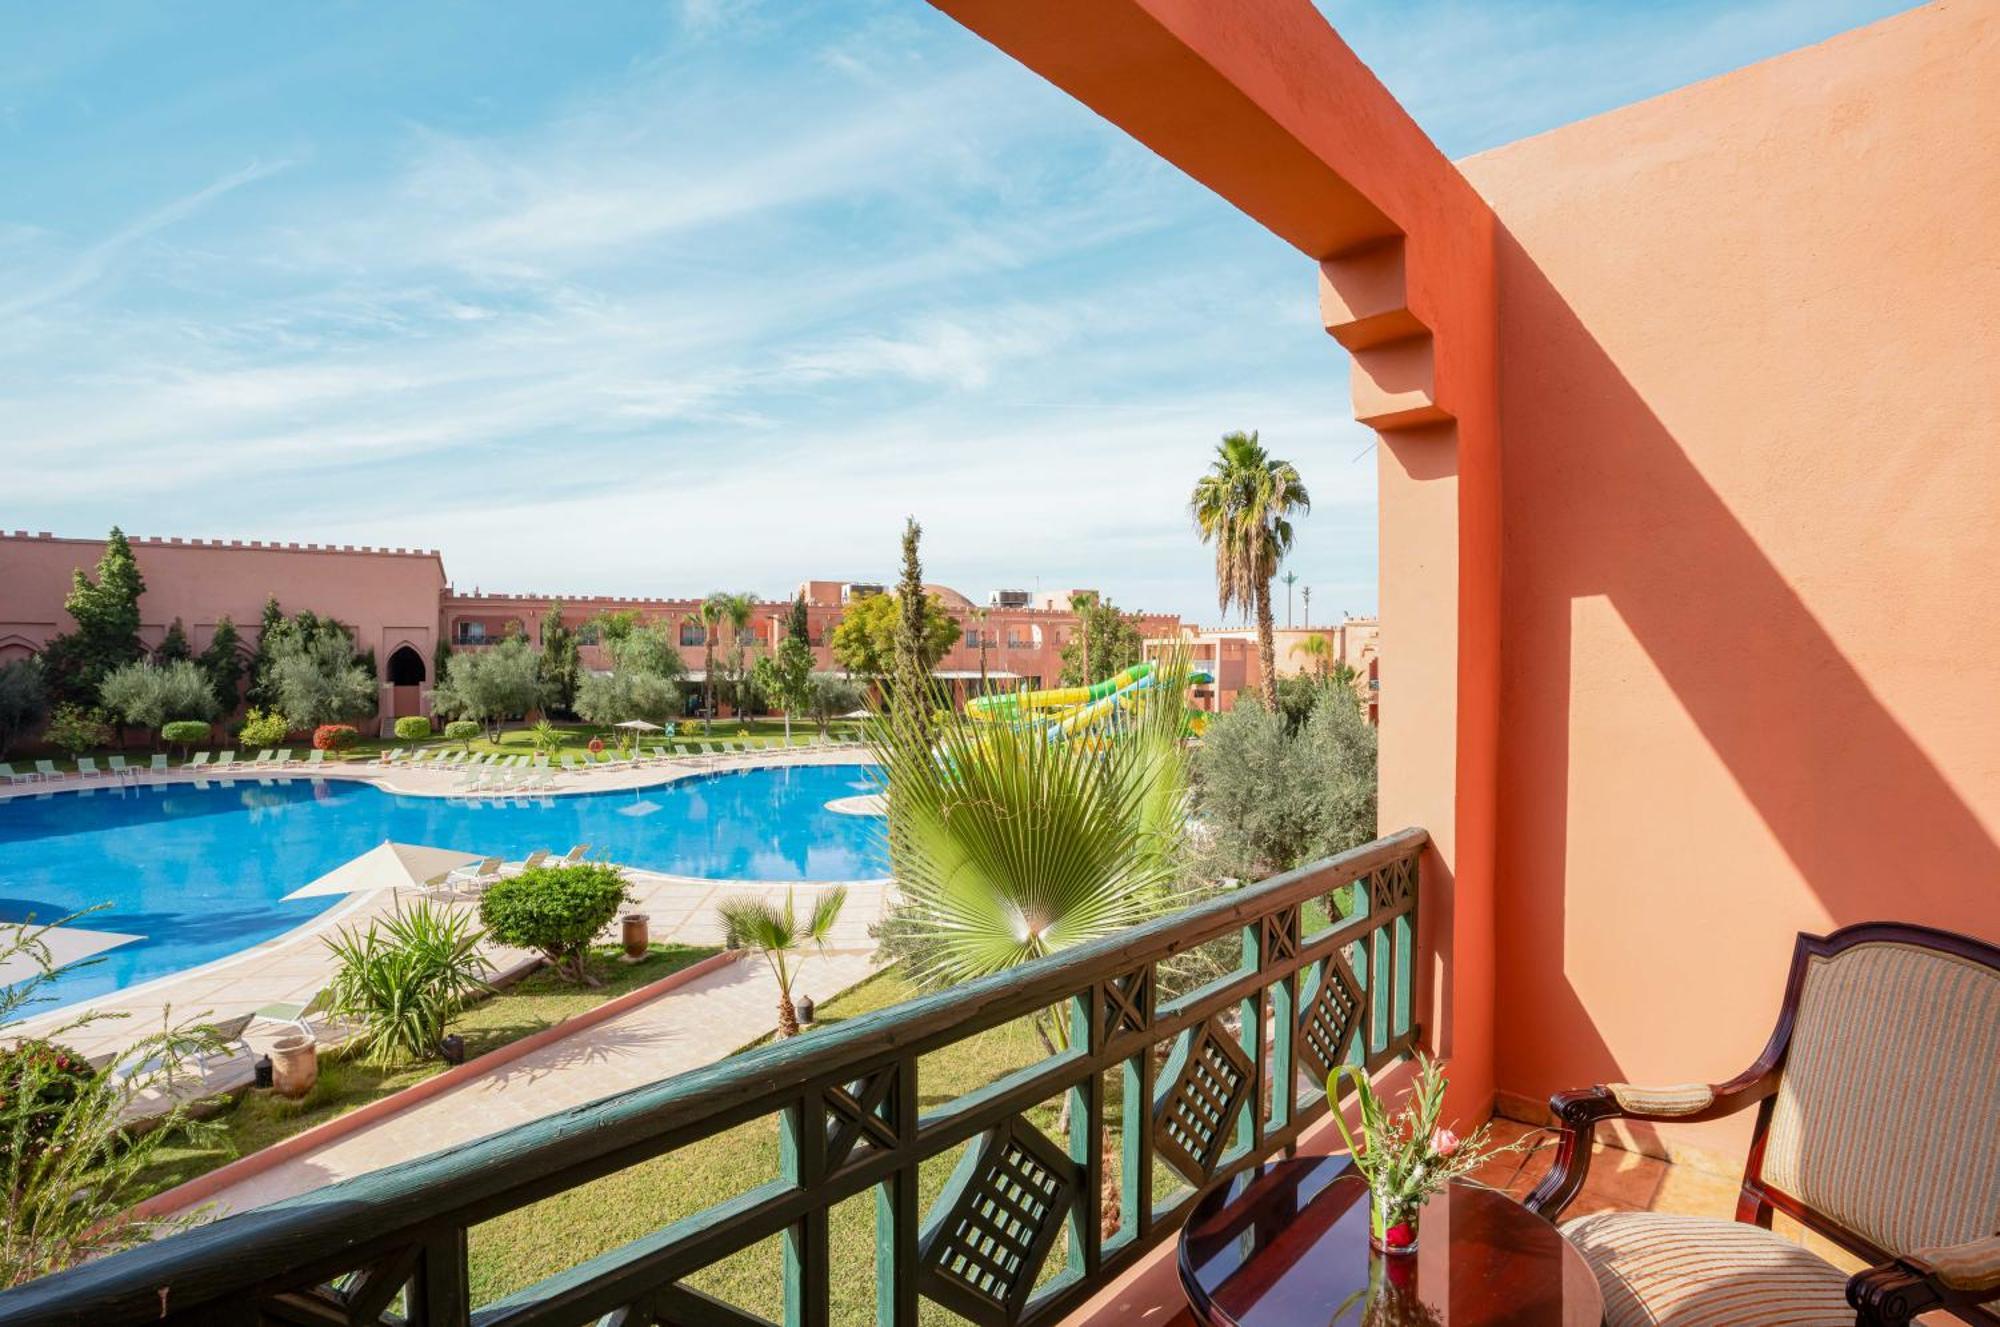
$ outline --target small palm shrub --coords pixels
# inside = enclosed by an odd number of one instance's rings
[[[483,730],[481,724],[472,720],[453,720],[446,724],[443,734],[447,740],[461,743],[468,749],[471,742],[480,736]]]
[[[500,944],[539,951],[560,976],[590,986],[602,984],[587,970],[588,947],[632,898],[623,874],[616,867],[600,862],[531,868],[497,882],[487,890],[480,904],[480,921]]]
[[[358,730],[350,724],[323,724],[315,728],[311,744],[317,749],[330,752],[341,752],[352,748],[359,740]]]
[[[548,720],[544,719],[537,722],[529,731],[530,742],[538,752],[552,754],[560,750],[565,740],[565,734]]]
[[[363,933],[345,927],[325,942],[338,963],[332,984],[332,1012],[359,1027],[352,1047],[375,1064],[434,1057],[448,1025],[469,1000],[489,990],[484,978],[492,968],[478,947],[484,937],[467,915],[423,902],[371,924]]]
[[[430,720],[424,716],[406,716],[395,721],[393,731],[400,740],[417,741],[429,739],[433,732]]]
[[[161,739],[168,744],[182,749],[183,754],[193,746],[207,743],[210,739],[212,731],[210,723],[194,720],[183,720],[166,723],[160,730]]]
[[[252,708],[247,713],[238,733],[238,739],[243,746],[251,748],[270,748],[281,744],[290,730],[289,722],[275,710],[265,711]]]
[[[848,895],[845,886],[837,886],[818,896],[809,915],[802,920],[797,913],[792,892],[788,889],[783,908],[759,898],[749,897],[723,901],[717,908],[729,943],[761,953],[769,963],[779,986],[778,1029],[781,1037],[797,1036],[800,1026],[792,992],[797,973],[798,952],[808,946],[822,951]]]

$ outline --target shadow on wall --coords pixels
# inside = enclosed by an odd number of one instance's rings
[[[1498,235],[1503,375],[1503,491],[1509,494],[1505,600],[1509,650],[1502,698],[1508,747],[1501,780],[1500,1088],[1539,1100],[1552,1090],[1627,1076],[1568,974],[1580,945],[1617,945],[1633,989],[1656,1000],[1659,1025],[1701,1020],[1676,1032],[1708,1048],[1702,1062],[1680,1065],[1679,1078],[1723,1077],[1741,1070],[1770,1032],[1794,931],[1819,921],[1775,902],[1768,878],[1741,877],[1742,913],[1660,915],[1658,895],[1639,898],[1616,934],[1570,936],[1568,910],[1585,892],[1628,889],[1627,879],[1568,879],[1573,838],[1569,802],[1575,779],[1598,780],[1605,768],[1571,770],[1573,627],[1578,600],[1607,600],[1835,926],[1888,917],[1992,935],[2000,931],[2000,847],[1930,757],[1904,729],[1520,243],[1502,227]],[[1663,769],[1653,804],[1629,806],[1632,822],[1674,813],[1686,791]],[[1709,887],[1744,867],[1688,847]],[[1563,496],[1536,504],[1533,531],[1519,531],[1517,494],[1539,490]],[[1657,878],[1671,866],[1635,861],[1633,875]],[[1622,681],[1593,674],[1593,689]],[[1617,776],[1647,780],[1645,768]],[[1708,1017],[1729,1010],[1726,1027]]]

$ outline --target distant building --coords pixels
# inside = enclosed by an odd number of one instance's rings
[[[253,649],[264,603],[273,596],[289,614],[304,609],[335,618],[354,631],[358,650],[372,651],[379,665],[379,716],[385,729],[398,717],[428,713],[439,644],[477,650],[518,634],[539,646],[544,615],[560,600],[565,623],[582,630],[585,668],[609,666],[590,622],[606,612],[634,612],[642,622],[670,624],[696,680],[701,680],[703,633],[687,621],[701,597],[645,598],[458,590],[450,581],[438,551],[252,541],[135,537],[130,541],[148,589],[142,599],[141,642],[155,647],[179,618],[195,651],[205,648],[225,614]],[[939,663],[937,672],[960,699],[978,691],[983,670],[990,689],[1054,685],[1061,671],[1061,650],[1077,628],[1069,597],[1089,591],[993,592],[985,608],[949,586],[929,585],[961,627],[961,638]],[[39,652],[50,638],[74,627],[62,607],[75,570],[92,571],[104,551],[104,540],[0,531],[0,662]],[[812,579],[801,584],[818,668],[836,671],[830,636],[848,604],[887,591],[880,583]],[[790,599],[760,600],[739,641],[751,657],[775,646],[785,629]],[[1141,636],[1165,636],[1181,630],[1172,614],[1132,614]]]
[[[1378,618],[1349,618],[1327,627],[1281,628],[1274,630],[1274,665],[1280,678],[1344,666],[1351,670],[1367,717],[1372,724],[1379,721],[1379,679],[1380,625]],[[1256,628],[1180,626],[1174,633],[1146,639],[1145,657],[1155,661],[1177,650],[1185,652],[1192,666],[1207,671],[1215,678],[1213,685],[1195,689],[1195,705],[1217,713],[1232,708],[1243,693],[1257,691],[1263,682]],[[1328,642],[1323,650],[1307,643],[1315,638]]]

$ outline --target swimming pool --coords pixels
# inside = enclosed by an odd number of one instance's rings
[[[496,801],[399,796],[359,781],[302,778],[93,788],[0,800],[0,921],[51,921],[95,904],[109,905],[73,925],[138,937],[105,951],[100,962],[61,977],[51,990],[60,1005],[102,995],[237,953],[301,924],[343,901],[340,896],[285,900],[283,896],[385,840],[519,859],[538,848],[562,853],[577,842],[620,864],[679,875],[768,881],[860,879],[886,874],[878,821],[826,812],[825,802],[874,790],[870,769],[852,765],[802,765],[704,774],[645,788]]]

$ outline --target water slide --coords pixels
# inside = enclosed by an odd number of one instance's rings
[[[975,697],[966,703],[967,716],[979,721],[1046,725],[1052,741],[1087,731],[1138,704],[1148,690],[1159,684],[1154,664],[1139,662],[1106,679],[1090,685],[1032,690]],[[1196,671],[1189,674],[1189,684],[1205,684],[1212,680],[1206,672]]]

